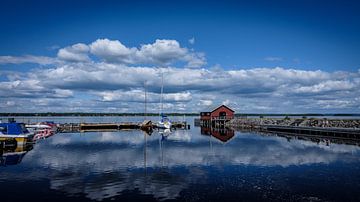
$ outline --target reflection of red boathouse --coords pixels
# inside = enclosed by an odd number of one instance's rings
[[[224,143],[228,141],[234,137],[234,130],[229,129],[225,128],[213,128],[201,127],[201,134],[206,135],[212,136]]]
[[[229,121],[234,118],[234,111],[228,107],[224,105],[222,105],[210,112],[201,112],[200,115],[200,124],[203,126],[211,126],[213,127],[224,126],[227,121]]]

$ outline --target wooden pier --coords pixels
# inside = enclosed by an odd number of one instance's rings
[[[150,121],[147,120],[141,123],[137,122],[132,122],[110,123],[70,123],[60,124],[58,128],[58,131],[62,133],[84,132],[90,132],[109,131],[130,130],[145,130],[145,131],[158,128],[157,127],[157,126]],[[189,125],[185,122],[173,122],[172,124],[172,128],[175,129],[190,129],[190,125]]]

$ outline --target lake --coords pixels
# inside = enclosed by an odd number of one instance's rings
[[[0,172],[1,201],[111,201],[115,200],[130,201],[286,201],[360,201],[360,150],[359,143],[341,144],[328,140],[294,137],[285,137],[267,134],[226,130],[217,131],[192,126],[194,117],[185,117],[191,125],[191,130],[175,130],[170,133],[155,131],[151,134],[136,130],[114,132],[60,133],[38,142],[24,152],[13,153],[19,157],[14,160],[4,159],[6,151],[2,151],[2,164]],[[142,121],[144,117],[62,117],[58,118],[46,117],[35,118],[21,117],[16,121],[35,121],[52,120],[59,123],[76,122],[99,122]],[[182,120],[184,117],[172,117],[173,120]],[[156,120],[157,116],[150,119]]]

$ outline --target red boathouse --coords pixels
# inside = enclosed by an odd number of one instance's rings
[[[234,111],[228,107],[224,105],[222,105],[209,112],[201,112],[200,115],[200,124],[202,125],[213,126],[225,125],[225,121],[226,122],[234,118]]]

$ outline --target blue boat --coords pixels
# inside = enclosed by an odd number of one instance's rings
[[[17,142],[17,144],[25,143],[33,138],[34,134],[35,133],[31,133],[26,129],[25,124],[21,123],[12,122],[10,123],[0,123],[0,141],[3,141],[11,139],[15,139]]]

